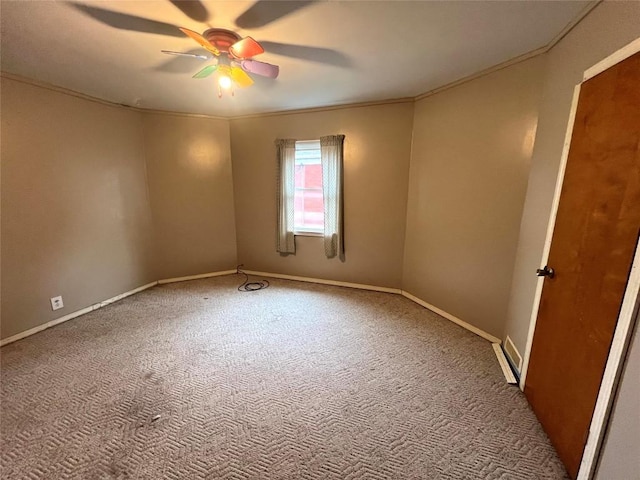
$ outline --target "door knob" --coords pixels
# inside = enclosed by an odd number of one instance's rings
[[[554,278],[555,274],[555,273],[554,269],[547,266],[545,266],[541,269],[537,269],[536,273],[538,277],[543,277],[545,276],[550,278],[550,279]]]

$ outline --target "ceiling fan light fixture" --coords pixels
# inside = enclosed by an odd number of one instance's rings
[[[202,35],[209,43],[217,48],[221,53],[229,53],[230,47],[239,41],[241,38],[238,34],[230,30],[219,28],[211,28],[202,33]]]
[[[254,81],[247,72],[271,78],[277,78],[279,71],[279,66],[257,61],[252,59],[253,56],[258,55],[264,52],[263,47],[251,37],[242,38],[236,33],[229,30],[217,28],[210,28],[201,34],[185,28],[179,28],[183,33],[193,39],[201,46],[215,55],[215,64],[207,66],[195,74],[193,78],[205,78],[216,72],[217,76],[218,97],[222,98],[223,90],[230,91],[234,95],[234,87],[243,88],[253,85]],[[166,53],[180,55],[180,52],[162,51]],[[190,56],[201,57],[193,54],[186,54]]]
[[[234,96],[234,89],[233,91],[234,82],[232,76],[232,71],[228,59],[221,58],[219,61],[216,80],[218,87],[218,97],[221,98],[224,91],[230,91],[232,96]]]
[[[219,74],[218,79],[218,84],[220,88],[227,90],[231,88],[232,84],[232,80],[228,75],[224,74]]]
[[[225,79],[229,79],[229,77],[224,76],[220,76],[222,77],[219,77],[218,88],[218,98],[221,99],[225,90],[231,93],[231,96],[234,96],[234,92],[235,93],[233,88],[232,83],[227,84],[230,86],[224,86],[223,88],[221,81],[219,80]]]

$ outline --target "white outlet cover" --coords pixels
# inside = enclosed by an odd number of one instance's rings
[[[50,299],[52,310],[56,310],[60,309],[64,307],[62,296],[58,296]]]

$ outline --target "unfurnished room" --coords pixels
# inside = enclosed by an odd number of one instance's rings
[[[640,248],[640,1],[400,1],[154,0],[54,1],[0,0],[0,236],[0,479],[522,479],[638,480],[640,469]]]

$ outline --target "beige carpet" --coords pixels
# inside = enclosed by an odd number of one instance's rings
[[[249,293],[237,292],[241,276],[232,276],[160,286],[2,348],[2,479],[59,479],[246,479],[543,479],[566,478],[564,470],[519,389],[506,384],[489,343],[400,296],[273,279],[270,289]]]

